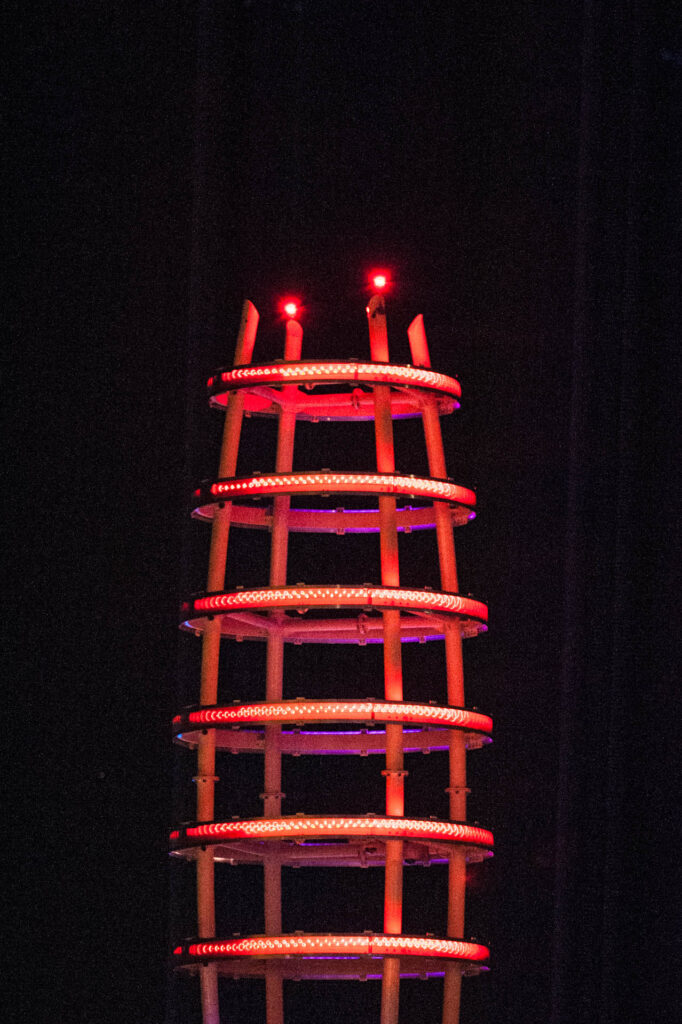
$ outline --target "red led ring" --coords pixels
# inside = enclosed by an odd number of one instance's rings
[[[412,417],[420,415],[422,408],[419,392],[425,392],[434,397],[440,414],[448,413],[459,407],[461,387],[455,378],[424,368],[381,363],[342,361],[312,361],[245,366],[217,372],[207,381],[212,404],[224,407],[229,393],[241,389],[244,394],[244,411],[266,415],[275,415],[284,407],[294,410],[297,417],[343,421],[352,420],[371,420],[374,416],[374,398],[368,388],[379,383],[393,388],[392,411],[393,417]],[[348,389],[342,393],[309,393],[319,385],[343,384]]]
[[[403,749],[405,753],[448,749],[450,744],[449,732],[454,729],[464,733],[464,741],[467,749],[475,749],[491,742],[492,720],[488,715],[469,709],[422,704],[365,700],[357,701],[311,701],[299,699],[292,701],[195,708],[173,718],[173,732],[177,742],[192,747],[197,746],[202,729],[209,727],[215,730],[217,748],[235,753],[244,752],[261,753],[265,724],[270,723],[286,726],[281,733],[280,743],[282,755],[357,755],[384,754],[386,747],[386,723],[403,723]],[[343,724],[356,728],[340,729]]]
[[[379,611],[394,608],[415,612],[432,612],[474,618],[483,623],[487,622],[487,606],[476,599],[452,593],[384,586],[304,586],[269,587],[211,594],[195,598],[183,606],[183,612],[201,616],[226,613],[236,609],[254,611],[281,608],[301,609],[310,607],[331,608],[365,608]]]
[[[252,365],[219,372],[209,379],[208,386],[211,390],[234,390],[255,385],[308,384],[316,385],[342,383],[391,384],[401,387],[409,386],[437,392],[456,398],[461,397],[461,386],[456,379],[433,370],[406,365],[329,361],[318,361],[265,365]]]
[[[175,947],[174,955],[183,959],[208,961],[226,958],[253,957],[261,958],[298,956],[307,958],[324,957],[373,957],[400,956],[434,958],[481,963],[489,959],[489,949],[483,945],[458,939],[442,939],[400,935],[323,935],[298,934],[290,935],[259,936],[196,942]]]
[[[432,502],[444,502],[450,504],[453,526],[463,525],[475,517],[475,491],[449,481],[397,474],[321,472],[280,474],[275,473],[239,478],[227,478],[205,484],[194,492],[195,507],[192,514],[196,518],[210,521],[214,517],[216,505],[222,502],[231,502],[230,520],[233,525],[265,529],[271,524],[269,507],[254,507],[242,502],[280,495],[346,495],[371,496],[387,494],[428,502],[426,506],[397,508],[397,525],[399,530],[435,529],[436,516]],[[288,525],[293,532],[366,533],[379,531],[379,509],[346,509],[294,508],[289,510]]]
[[[411,703],[368,700],[356,701],[323,701],[293,700],[295,701],[267,702],[220,707],[203,708],[189,712],[187,719],[188,723],[199,725],[239,725],[296,722],[396,722],[476,730],[487,733],[492,730],[492,718],[477,711],[454,707]],[[182,717],[177,715],[173,722],[180,724]]]
[[[456,822],[383,816],[321,816],[315,817],[296,816],[235,821],[205,823],[184,827],[179,836],[177,829],[171,835],[171,840],[181,847],[185,843],[192,845],[250,839],[262,841],[284,839],[313,838],[349,838],[366,837],[386,839],[395,838],[447,843],[456,843],[491,848],[494,844],[493,833],[479,826]]]
[[[395,609],[408,614],[400,616],[401,639],[405,641],[442,639],[446,627],[444,619],[457,619],[462,637],[472,636],[487,630],[487,606],[481,602],[458,594],[398,587],[364,586],[302,586],[261,588],[208,594],[183,602],[181,627],[200,634],[208,617],[220,616],[222,635],[250,639],[263,639],[275,631],[286,643],[383,643],[383,618],[366,613]],[[360,613],[351,618],[308,617],[304,614],[312,608],[334,610],[355,609]],[[277,619],[265,613],[274,609],[292,609],[302,617],[285,615]]]
[[[404,475],[383,473],[310,472],[309,473],[267,474],[249,477],[218,480],[208,486],[202,496],[209,501],[230,501],[236,498],[283,494],[316,494],[333,493],[366,495],[387,494],[441,501],[472,506],[476,503],[475,491],[447,481]]]
[[[180,945],[173,950],[176,968],[192,969],[209,962],[215,963],[218,974],[236,978],[266,976],[269,961],[276,960],[278,976],[294,979],[352,979],[356,980],[381,979],[384,956],[399,957],[399,971],[402,978],[442,977],[447,963],[457,966],[463,975],[476,974],[488,970],[489,949],[479,943],[457,939],[439,939],[400,935],[313,935],[300,933],[295,935],[253,936],[228,940],[214,939]]]

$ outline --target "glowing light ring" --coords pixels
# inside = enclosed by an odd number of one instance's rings
[[[489,959],[489,949],[481,944],[454,939],[425,938],[400,935],[324,935],[300,934],[259,937],[251,937],[191,943],[187,946],[176,947],[174,955],[200,959],[214,959],[236,957],[275,957],[279,956],[326,957],[366,956],[370,957],[403,956],[432,957],[480,963]]]
[[[483,828],[456,822],[386,817],[297,817],[257,819],[245,821],[215,822],[185,827],[182,836],[171,833],[171,841],[181,845],[184,839],[203,842],[207,840],[224,841],[244,839],[265,840],[304,837],[350,837],[403,838],[407,839],[461,843],[492,848],[494,844],[493,833]]]
[[[461,386],[455,378],[425,368],[378,363],[329,362],[293,363],[242,367],[218,373],[207,380],[210,391],[231,390],[252,386],[291,384],[328,384],[340,382],[350,383],[387,384],[401,387],[410,386],[438,392],[456,400],[461,396]]]
[[[313,472],[309,473],[275,474],[215,481],[207,488],[206,499],[215,501],[270,494],[323,493],[368,494],[391,494],[444,501],[471,506],[476,505],[476,496],[474,491],[447,481],[394,474]]]
[[[264,588],[206,595],[195,599],[183,606],[183,611],[204,615],[227,613],[235,609],[248,610],[283,608],[298,609],[312,607],[340,608],[345,607],[375,608],[380,611],[387,608],[401,608],[406,610],[442,613],[472,618],[485,623],[488,617],[487,605],[472,598],[450,593],[399,588],[364,586],[301,586]]]
[[[441,726],[445,728],[467,729],[491,734],[493,723],[490,717],[479,712],[454,707],[378,701],[292,701],[286,702],[259,703],[224,707],[211,707],[189,712],[186,719],[190,725],[203,726],[257,725],[269,723],[306,722],[397,722]],[[176,716],[173,725],[181,728],[182,716]]]

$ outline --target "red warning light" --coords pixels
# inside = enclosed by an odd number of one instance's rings
[[[291,318],[295,318],[299,310],[299,306],[297,302],[292,300],[287,300],[283,305],[283,310],[287,317]]]
[[[372,276],[371,281],[373,286],[376,291],[382,291],[387,287],[388,283],[388,276],[384,273],[377,273]]]

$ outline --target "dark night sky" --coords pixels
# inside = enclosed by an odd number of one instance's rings
[[[673,671],[676,391],[679,333],[681,31],[673,3],[656,15],[642,2],[449,5],[414,3],[206,3],[59,4],[39,19],[16,9],[21,48],[10,115],[24,169],[12,203],[13,271],[22,285],[11,297],[9,383],[29,386],[15,410],[22,471],[12,543],[27,632],[9,631],[8,693],[25,766],[15,791],[26,818],[12,863],[19,899],[6,928],[25,922],[31,945],[20,946],[30,968],[9,1019],[19,1022],[196,1022],[192,984],[168,985],[165,956],[173,939],[192,930],[189,878],[166,860],[167,826],[187,808],[190,761],[171,749],[167,721],[194,694],[198,649],[175,631],[180,595],[204,585],[207,534],[184,520],[187,490],[215,469],[220,419],[205,408],[203,381],[215,367],[230,362],[242,300],[251,297],[262,313],[256,359],[281,355],[277,296],[294,289],[306,301],[304,356],[366,356],[364,274],[374,264],[390,265],[397,279],[389,308],[392,354],[409,360],[404,328],[419,311],[425,316],[434,367],[461,377],[463,409],[445,425],[450,473],[479,491],[479,518],[457,536],[462,588],[489,601],[491,633],[465,646],[468,701],[495,716],[496,744],[470,757],[472,817],[496,830],[497,858],[473,873],[468,932],[493,947],[492,974],[466,984],[462,1024],[632,1024],[674,1021],[675,847],[679,739]],[[378,986],[291,992],[292,1021],[375,1019]],[[341,435],[301,428],[297,466],[357,468],[372,435],[354,426]],[[330,582],[376,578],[374,539],[334,539],[313,549]],[[359,929],[380,927],[372,873],[357,872],[327,886]],[[378,657],[343,651],[318,657],[331,696],[356,673],[359,696],[374,693]],[[257,878],[234,872],[221,907],[225,932],[258,930]],[[414,931],[443,931],[438,868],[409,884],[406,914]],[[262,651],[245,644],[226,653],[225,700],[259,693]],[[227,577],[234,585],[264,582],[264,540],[240,536],[231,551]],[[410,696],[439,697],[439,655],[408,645],[405,660]],[[400,549],[405,583],[438,585],[431,537],[414,535]],[[286,811],[336,809],[331,795],[299,764],[284,787],[301,802]],[[439,1020],[439,982],[404,985],[404,1020]],[[414,768],[414,791],[440,816],[445,763],[435,754]],[[224,814],[259,812],[239,790],[252,766],[241,760],[221,771]],[[240,469],[270,469],[272,430],[248,421]],[[260,995],[248,985],[225,1000],[226,1020],[259,1020]],[[380,810],[381,792],[360,768],[343,766],[361,799],[346,810]],[[291,695],[311,694],[309,650],[296,648],[287,671]],[[313,929],[311,900],[299,873],[292,885],[292,928]],[[400,470],[425,469],[416,431],[406,424],[398,440]],[[292,542],[290,579],[313,581],[305,541]],[[342,928],[330,896],[323,928]]]

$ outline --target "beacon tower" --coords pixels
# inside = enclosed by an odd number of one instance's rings
[[[466,751],[491,741],[492,720],[465,703],[461,641],[487,629],[487,606],[459,592],[453,529],[474,518],[475,493],[447,476],[440,420],[458,407],[461,391],[458,380],[432,370],[422,315],[407,327],[412,365],[390,362],[386,315],[387,275],[376,274],[368,307],[369,360],[304,360],[297,303],[285,304],[284,359],[267,366],[253,362],[259,315],[251,302],[244,303],[233,366],[216,372],[207,382],[211,404],[225,413],[217,475],[194,492],[194,516],[212,531],[205,592],[182,603],[182,626],[201,642],[201,671],[197,704],[173,718],[175,740],[196,749],[196,821],[172,829],[171,853],[196,862],[196,939],[176,945],[172,958],[176,970],[199,975],[203,1024],[220,1024],[218,978],[261,978],[265,986],[266,1024],[284,1024],[286,979],[374,979],[381,984],[380,1024],[398,1023],[401,977],[444,978],[442,1024],[458,1024],[462,976],[486,970],[488,948],[465,938],[465,863],[492,855],[492,832],[467,821]],[[282,932],[282,874],[291,868],[375,867],[377,884],[383,886],[383,922],[379,930],[356,933]],[[368,757],[367,768],[385,778],[385,808],[382,814],[319,816],[282,812],[282,778],[288,756],[341,755]],[[376,679],[374,697],[323,699],[313,691],[294,700],[286,691],[284,670],[288,645],[347,644],[383,644],[383,677]],[[359,531],[377,534],[376,582],[342,586],[324,578],[310,584],[292,584],[287,575],[288,539],[293,531],[344,535]],[[296,424],[301,421],[374,421],[374,449],[366,452],[366,468],[357,472],[293,471]],[[229,871],[234,864],[262,864],[264,934],[234,937],[216,934],[215,871]],[[447,933],[441,936],[402,932],[404,864],[416,864],[447,863]],[[447,749],[449,815],[446,820],[404,816],[410,754]],[[221,646],[237,640],[258,640],[266,644],[266,670],[259,702],[237,703],[218,687]],[[225,807],[216,807],[215,786],[220,761],[241,752],[252,753],[254,786],[262,789],[263,817],[236,821]],[[226,579],[226,560],[231,527],[271,531],[270,565],[263,567],[263,585],[239,590]],[[414,641],[440,643],[443,652],[440,702],[405,702],[403,695],[402,643]],[[440,572],[440,590],[401,586],[398,533],[415,529],[432,529]],[[243,415],[276,416],[278,426],[273,472],[236,477]],[[408,417],[422,419],[429,477],[417,477],[395,469],[394,421]],[[339,502],[330,510],[321,497]],[[311,573],[324,573],[311,559]]]

